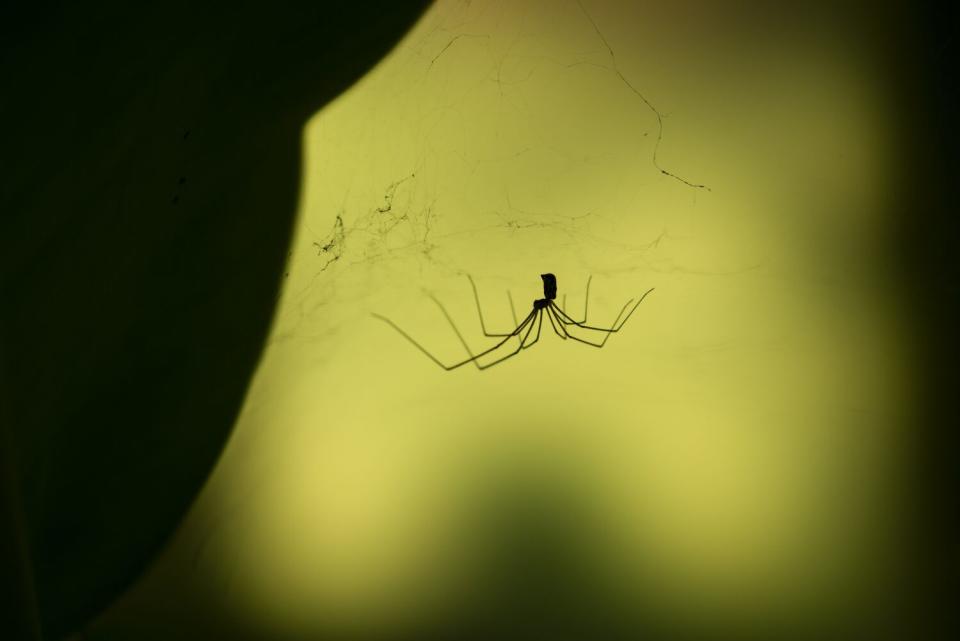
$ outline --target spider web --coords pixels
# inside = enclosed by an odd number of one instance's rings
[[[439,2],[421,24],[376,71],[312,120],[305,134],[306,157],[300,220],[272,342],[316,341],[338,330],[328,311],[332,304],[396,306],[397,298],[370,295],[387,289],[406,297],[423,295],[419,288],[465,272],[514,287],[536,285],[540,271],[559,271],[578,284],[590,273],[608,275],[642,272],[724,274],[757,268],[759,263],[699,266],[677,264],[673,247],[687,232],[682,210],[697,207],[697,195],[710,191],[701,179],[686,175],[699,171],[695,153],[670,153],[669,114],[638,88],[655,64],[638,58],[635,47],[625,47],[630,56],[617,54],[618,43],[631,41],[606,36],[604,16],[595,17],[584,2],[551,3],[463,2]],[[679,211],[669,218],[650,209]]]

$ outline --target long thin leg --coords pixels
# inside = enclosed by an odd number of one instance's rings
[[[553,325],[555,331],[563,340],[567,340],[569,338],[583,342],[585,341],[570,334],[560,321],[559,317],[555,311],[550,307],[546,308],[548,317]]]
[[[470,362],[474,362],[481,357],[499,348],[511,338],[521,333],[526,325],[531,321],[535,310],[531,310],[530,314],[526,318],[512,333],[508,335],[492,347],[475,355],[471,353],[471,357],[451,365],[447,365],[442,362],[391,320],[384,316],[374,313],[372,315],[390,325],[418,349],[439,366],[448,371],[455,369]],[[481,367],[478,365],[482,370],[489,366]],[[457,331],[458,336],[463,340]]]
[[[590,288],[592,281],[592,273],[588,278],[585,290],[585,298],[584,313],[583,320],[579,323],[585,323],[587,319],[588,307],[589,302]]]
[[[564,324],[559,322],[559,310],[554,310],[552,307],[548,309],[548,313],[555,315],[561,330],[569,338],[582,343],[599,348],[602,348],[612,334],[612,332],[606,333],[600,343],[596,343],[576,336],[568,331]],[[617,323],[632,300],[632,298],[621,310],[614,322],[614,326]],[[568,325],[572,325],[570,322]]]
[[[526,345],[522,345],[523,349],[526,349],[537,343],[540,337],[541,329],[542,325],[543,311],[542,309],[537,311],[537,333],[534,341]]]
[[[514,351],[509,354],[489,363],[483,365],[477,364],[478,368],[482,370],[486,369],[504,361],[518,354],[529,336],[533,328],[533,323],[531,322],[525,334],[520,343]],[[528,315],[528,320],[531,318]],[[525,320],[524,324],[526,324]]]
[[[547,311],[547,316],[550,323],[554,331],[561,339],[566,340],[568,335],[565,332],[561,333],[558,328],[559,323],[555,322],[553,313],[548,306]]]
[[[581,323],[585,323],[587,318],[588,306],[589,301],[590,287],[592,280],[592,275],[589,275],[585,290],[585,299],[584,316],[582,321],[575,321]],[[566,292],[563,296],[562,301],[561,308],[565,316],[566,304]]]
[[[524,319],[523,323],[519,326],[510,334],[505,336],[503,340],[496,346],[474,357],[473,353],[468,344],[450,315],[443,304],[434,296],[430,295],[431,300],[438,306],[457,336],[466,351],[473,359],[478,369],[484,369],[476,359],[501,345],[511,338],[519,335],[523,327],[532,322],[533,315],[535,310],[531,310],[530,314]],[[521,347],[523,341],[521,338]]]
[[[581,328],[611,333],[615,333],[619,331],[627,321],[639,305],[654,288],[649,288],[636,302],[631,310],[618,325],[615,322],[613,327],[609,328],[596,327],[580,322],[574,320],[567,315],[557,306],[551,302],[551,307],[555,310],[558,319],[562,324],[569,325],[575,325]],[[627,303],[628,306],[633,299]]]
[[[490,337],[500,337],[509,336],[512,334],[498,333],[492,333],[487,331],[485,326],[484,317],[483,319],[477,288],[471,276],[468,273],[467,276],[472,288],[481,325],[482,330],[485,336]],[[511,301],[511,308],[516,326],[517,324],[515,311],[513,308],[512,298]]]

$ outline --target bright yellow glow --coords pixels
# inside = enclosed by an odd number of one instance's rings
[[[509,547],[529,527],[509,516],[509,497],[539,492],[577,518],[580,560],[597,571],[596,589],[663,614],[734,624],[803,617],[863,606],[882,591],[898,511],[889,498],[898,481],[898,438],[910,401],[908,361],[900,299],[890,286],[880,245],[897,159],[886,132],[892,126],[871,56],[852,34],[778,22],[776,34],[748,19],[597,0],[583,2],[616,57],[615,62],[578,3],[440,1],[381,66],[311,120],[304,132],[305,165],[299,223],[274,333],[227,451],[177,543],[200,551],[198,569],[217,587],[230,582],[229,602],[239,615],[276,630],[393,628],[416,625],[468,604],[482,592],[494,539]],[[657,288],[603,351],[560,340],[547,328],[537,347],[491,370],[443,372],[370,312],[386,314],[447,362],[463,357],[463,348],[426,293],[442,300],[475,350],[484,345],[466,273],[475,277],[489,325],[510,327],[508,288],[525,316],[545,271],[555,272],[569,308],[581,310],[585,280],[593,273],[590,319],[608,323],[627,298]],[[708,192],[662,174],[653,164],[658,119],[624,78],[663,114],[658,165]],[[567,527],[562,517],[531,516],[547,533]]]

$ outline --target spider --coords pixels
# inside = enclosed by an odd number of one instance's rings
[[[516,328],[508,333],[496,333],[487,331],[483,317],[477,289],[472,277],[467,276],[472,288],[483,333],[486,337],[502,339],[491,347],[477,354],[473,353],[444,306],[433,295],[429,296],[439,307],[470,357],[450,365],[445,364],[391,320],[376,313],[372,315],[388,324],[434,362],[445,370],[449,371],[473,362],[480,371],[505,361],[537,343],[540,337],[543,317],[547,317],[555,333],[563,340],[571,339],[601,349],[612,334],[620,330],[643,300],[654,288],[647,290],[624,317],[624,312],[634,302],[632,298],[626,302],[609,328],[586,325],[591,277],[587,280],[583,320],[577,321],[565,313],[565,294],[562,308],[554,302],[557,294],[557,282],[554,273],[541,274],[544,297],[533,301],[532,309],[522,322],[517,323],[511,292],[507,292]],[[520,342],[513,351],[490,362],[480,363],[480,358],[497,350],[507,343],[512,338],[518,338]],[[604,333],[603,339],[597,342],[576,336],[569,331],[574,327]],[[533,329],[536,324],[536,334],[531,342],[527,343]]]

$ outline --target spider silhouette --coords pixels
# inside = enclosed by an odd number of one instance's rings
[[[587,280],[583,320],[577,321],[565,312],[565,294],[562,307],[556,304],[557,282],[554,273],[542,274],[544,297],[533,301],[532,309],[522,322],[517,322],[512,296],[507,292],[516,328],[508,333],[496,333],[487,331],[480,304],[478,292],[472,277],[467,275],[472,288],[484,336],[502,339],[487,350],[474,354],[444,306],[434,296],[429,296],[439,307],[470,357],[450,365],[445,364],[391,320],[379,314],[371,314],[392,327],[436,364],[448,371],[473,362],[480,371],[505,361],[537,343],[540,337],[543,318],[545,314],[555,333],[563,340],[571,339],[601,349],[612,334],[619,332],[642,301],[654,288],[648,290],[634,303],[633,297],[626,302],[609,328],[593,326],[586,323],[589,303],[589,293],[592,276]],[[513,351],[490,362],[481,363],[479,359],[503,347],[512,338],[518,338],[520,342]],[[604,333],[603,339],[597,343],[575,335],[570,331],[575,328]],[[533,329],[536,324],[536,335],[531,342],[527,343]],[[634,306],[623,316],[632,302]]]

